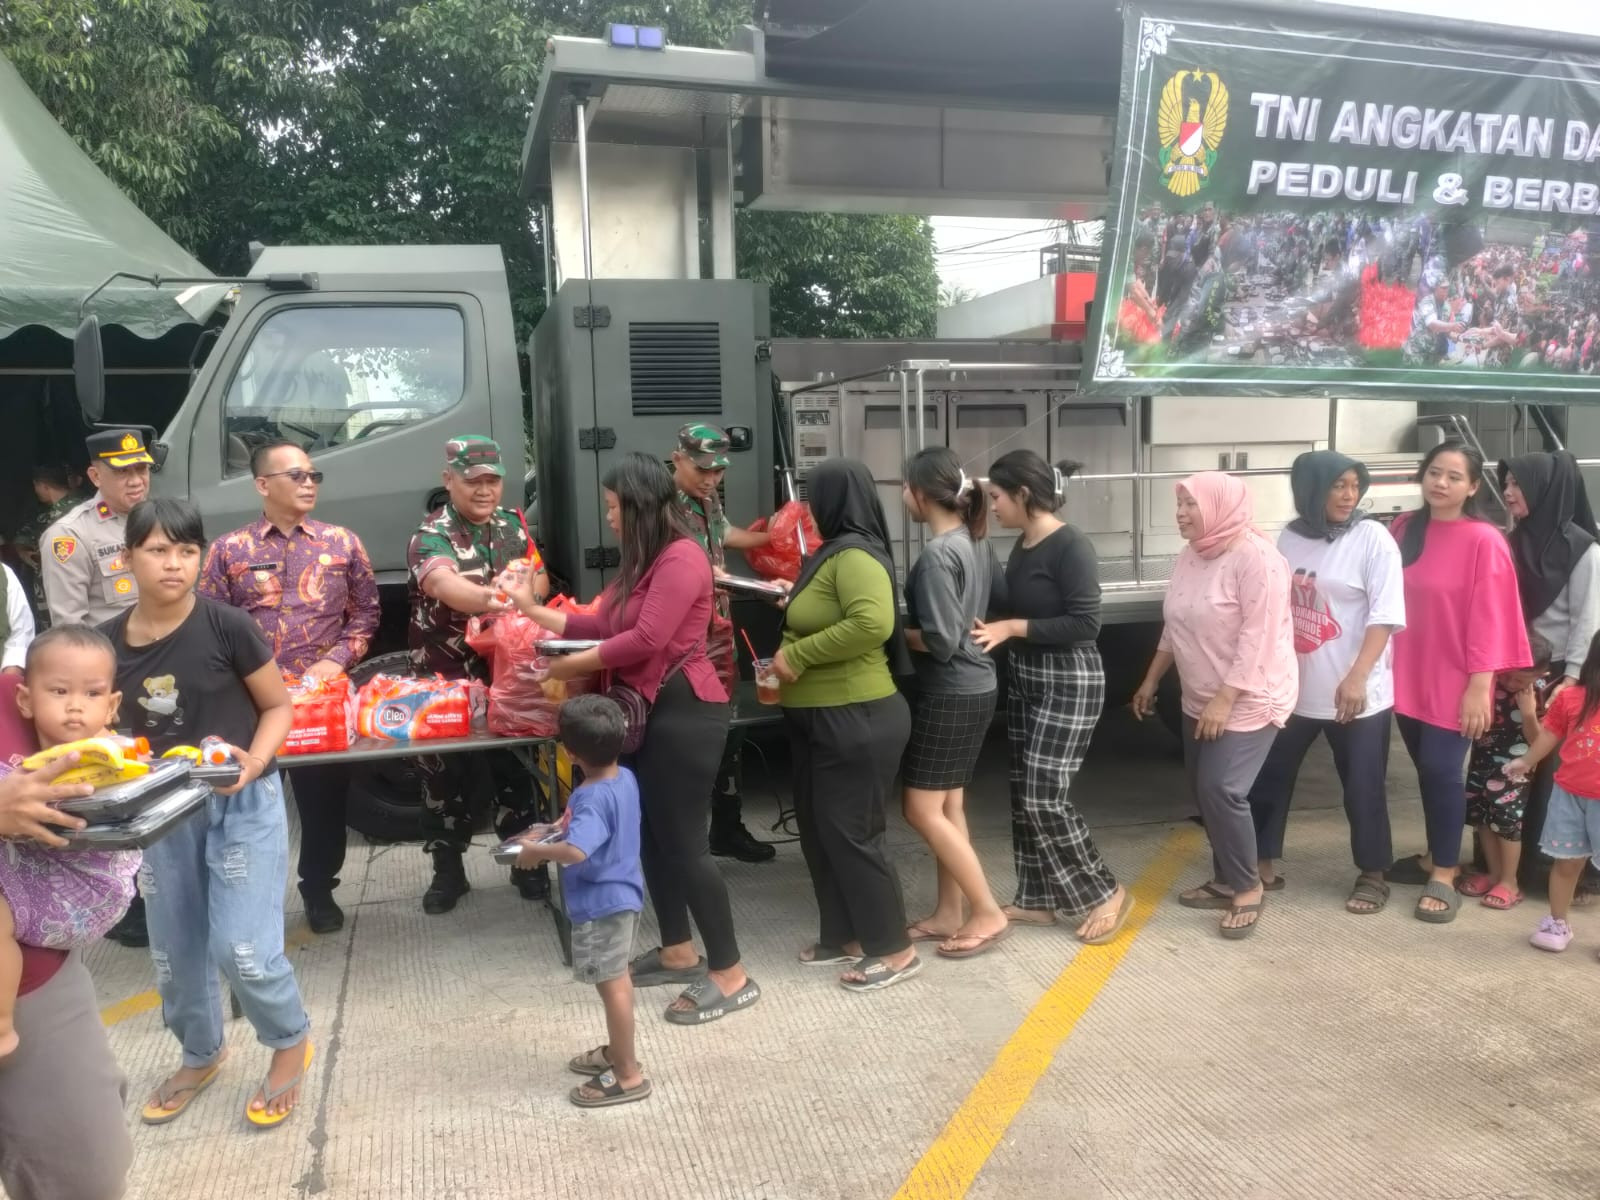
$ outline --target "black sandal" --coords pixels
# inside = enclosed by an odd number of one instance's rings
[[[691,984],[706,977],[707,971],[707,962],[704,956],[699,956],[694,967],[672,968],[664,966],[661,959],[662,947],[657,947],[633,959],[629,964],[630,976],[634,987],[644,987]]]
[[[841,986],[855,992],[863,992],[885,988],[910,978],[921,971],[923,962],[919,956],[914,955],[906,965],[896,970],[886,958],[875,956],[864,959],[853,969],[864,977],[861,981],[840,979]]]
[[[1412,855],[1395,861],[1385,873],[1388,882],[1408,886],[1424,886],[1432,879],[1431,872],[1423,866],[1422,855]]]
[[[747,977],[746,983],[732,995],[724,995],[713,980],[708,977],[696,981],[684,989],[679,998],[689,1000],[694,1007],[687,1009],[679,1009],[669,1006],[665,1011],[665,1018],[669,1023],[688,1026],[705,1024],[749,1007],[761,997],[760,988],[752,978]]]
[[[601,1108],[639,1101],[648,1097],[652,1091],[651,1081],[646,1077],[635,1087],[630,1089],[622,1087],[610,1069],[587,1082],[569,1090],[569,1099],[576,1106],[583,1108]],[[598,1097],[584,1095],[585,1087],[600,1092]]]

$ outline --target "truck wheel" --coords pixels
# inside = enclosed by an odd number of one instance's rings
[[[391,843],[422,840],[420,820],[422,801],[420,780],[411,759],[395,758],[352,764],[347,799],[347,825],[371,841]],[[409,675],[412,671],[409,653],[402,651],[378,656],[361,663],[350,673],[352,685],[358,688],[379,673]]]

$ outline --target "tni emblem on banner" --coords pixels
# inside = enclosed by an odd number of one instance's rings
[[[1159,154],[1163,181],[1170,192],[1181,197],[1192,196],[1209,185],[1227,123],[1229,97],[1227,87],[1216,72],[1193,69],[1176,72],[1162,90],[1158,112],[1157,131],[1161,147]]]

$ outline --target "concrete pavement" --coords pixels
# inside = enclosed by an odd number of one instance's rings
[[[519,898],[483,850],[472,855],[473,892],[452,915],[430,919],[419,910],[428,864],[416,847],[353,847],[340,898],[349,916],[342,934],[314,939],[290,913],[291,951],[315,1025],[318,1057],[298,1115],[276,1132],[247,1131],[241,1113],[267,1062],[243,1021],[231,1025],[232,1058],[219,1081],[171,1126],[137,1129],[132,1197],[328,1196],[356,1200],[470,1200],[547,1195],[786,1200],[814,1197],[1040,1197],[1099,1198],[1594,1197],[1600,1194],[1600,1051],[1593,1036],[1600,915],[1577,914],[1578,939],[1564,956],[1542,955],[1525,944],[1541,910],[1534,899],[1505,914],[1467,904],[1455,925],[1434,928],[1410,917],[1417,890],[1400,888],[1386,913],[1359,919],[1341,910],[1353,873],[1330,761],[1320,749],[1308,763],[1291,829],[1286,891],[1270,896],[1258,936],[1238,944],[1216,936],[1217,914],[1179,908],[1175,890],[1205,878],[1203,837],[1193,825],[1170,738],[1110,713],[1076,792],[1110,862],[1141,898],[1133,936],[1108,949],[1080,949],[1067,928],[1018,930],[992,953],[965,963],[930,958],[921,978],[877,994],[851,995],[794,956],[815,933],[812,902],[797,845],[761,868],[724,862],[748,967],[765,989],[757,1007],[706,1028],[679,1029],[660,1020],[669,990],[640,991],[640,1051],[657,1092],[643,1104],[590,1113],[568,1105],[565,1058],[604,1039],[594,990],[569,981],[546,911]],[[120,1058],[130,1076],[130,1113],[177,1057],[150,1001],[147,957],[106,944],[88,954]],[[1008,897],[1011,878],[1003,741],[993,741],[968,806],[995,892]],[[932,859],[898,820],[891,835],[913,917],[931,902]],[[1397,850],[1422,845],[1415,785],[1397,738],[1391,779]],[[750,825],[770,824],[786,764],[773,747],[770,780],[751,759]]]

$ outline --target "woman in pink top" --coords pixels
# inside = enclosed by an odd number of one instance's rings
[[[1203,472],[1178,483],[1178,530],[1188,543],[1175,564],[1163,607],[1164,627],[1159,647],[1132,704],[1140,720],[1153,711],[1158,683],[1176,661],[1182,686],[1185,765],[1213,850],[1213,879],[1179,898],[1189,907],[1208,907],[1221,894],[1232,899],[1219,931],[1225,938],[1242,939],[1254,932],[1265,892],[1259,875],[1255,827],[1247,797],[1277,733],[1294,710],[1299,687],[1290,608],[1290,572],[1284,557],[1252,523],[1253,505],[1244,481],[1218,472]]]
[[[678,515],[675,484],[663,464],[645,454],[626,455],[602,480],[607,522],[620,541],[620,574],[604,591],[597,613],[571,613],[538,605],[529,583],[512,596],[521,611],[557,636],[603,639],[595,649],[551,660],[550,675],[561,680],[604,671],[640,692],[651,705],[642,746],[626,763],[638,778],[642,816],[641,861],[663,944],[631,962],[634,985],[685,984],[685,991],[665,1010],[668,1022],[696,1026],[753,1005],[761,992],[742,967],[726,887],[708,852],[708,804],[729,721],[728,694],[706,652],[706,634],[713,605],[713,580],[708,558]],[[706,943],[706,957],[697,955],[692,940],[690,914]]]
[[[1394,863],[1389,875],[1391,882],[1425,882],[1415,915],[1425,922],[1446,924],[1455,918],[1460,902],[1454,886],[1466,813],[1465,772],[1469,747],[1491,724],[1494,673],[1527,668],[1532,660],[1520,602],[1515,565],[1505,536],[1493,525],[1474,516],[1471,506],[1482,484],[1483,458],[1475,449],[1458,442],[1443,442],[1426,455],[1419,476],[1426,506],[1398,518],[1390,529],[1401,546],[1407,625],[1394,639],[1395,708],[1400,732],[1418,772],[1430,857]]]

